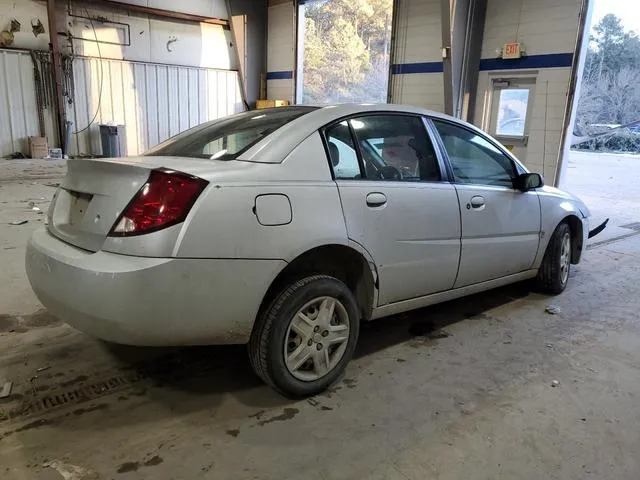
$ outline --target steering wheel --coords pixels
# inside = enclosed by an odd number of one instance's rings
[[[380,168],[377,173],[378,177],[382,180],[388,180],[397,181],[402,180],[403,177],[401,172],[398,168],[388,165],[384,165],[386,166]]]

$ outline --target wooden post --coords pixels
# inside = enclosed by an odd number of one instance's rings
[[[52,55],[53,67],[53,77],[55,88],[55,99],[58,129],[57,129],[59,144],[64,149],[65,130],[66,122],[66,113],[64,105],[63,89],[62,84],[63,79],[62,64],[62,59],[59,46],[57,30],[55,0],[47,0],[47,11],[50,42],[50,50]]]

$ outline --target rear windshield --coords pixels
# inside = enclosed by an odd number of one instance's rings
[[[281,107],[269,109],[249,111],[200,125],[185,131],[169,139],[146,152],[144,156],[175,156],[216,160],[231,160],[235,159],[251,147],[279,128],[314,109],[314,107]]]

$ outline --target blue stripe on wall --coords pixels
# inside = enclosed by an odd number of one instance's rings
[[[506,60],[498,58],[482,59],[480,63],[479,71],[522,69],[572,67],[573,53],[561,53],[556,54],[532,55],[513,60]],[[404,74],[431,73],[443,73],[443,62],[424,62],[419,63],[393,64],[391,70],[393,75]]]
[[[561,53],[559,54],[529,55],[518,59],[510,60],[506,60],[498,58],[492,59],[484,59],[480,61],[480,71],[503,70],[519,69],[542,68],[572,67],[573,53]]]
[[[293,79],[293,71],[276,71],[274,72],[267,72],[266,76],[267,80],[284,80]]]
[[[572,67],[573,53],[561,53],[555,54],[531,55],[512,60],[506,60],[498,58],[481,59],[479,71],[505,70],[520,69],[545,68]],[[406,74],[431,73],[443,73],[443,62],[421,62],[418,63],[393,64],[391,70],[393,75]],[[267,73],[267,80],[288,80],[293,79],[293,71],[275,71]]]
[[[443,62],[424,62],[422,63],[415,63],[397,64],[393,64],[391,70],[393,75],[400,74],[428,73],[443,73]]]

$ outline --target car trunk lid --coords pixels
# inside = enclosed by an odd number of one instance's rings
[[[131,200],[148,178],[151,168],[147,165],[127,162],[87,159],[70,159],[67,164],[67,173],[55,195],[49,211],[49,230],[53,235],[70,244],[89,251],[99,250],[115,222]]]

